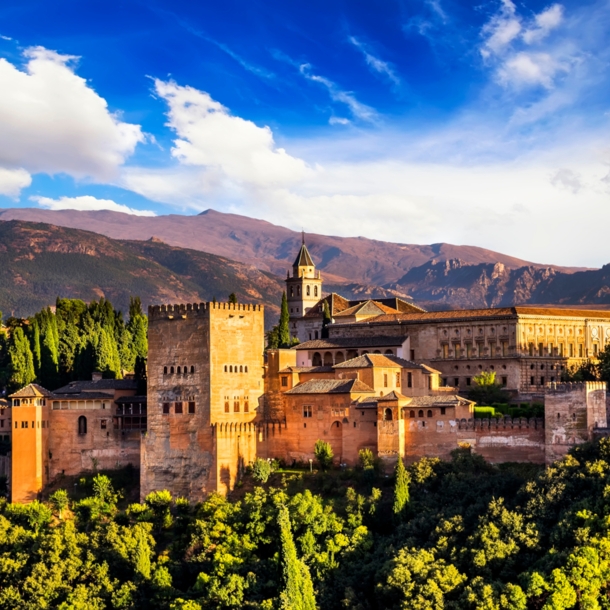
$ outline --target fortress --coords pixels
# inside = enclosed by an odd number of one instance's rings
[[[199,500],[212,492],[227,493],[255,457],[305,462],[313,458],[314,443],[320,438],[331,443],[337,463],[356,464],[360,449],[371,449],[389,468],[399,459],[411,462],[424,456],[447,458],[458,445],[467,444],[491,462],[522,461],[549,463],[564,455],[571,447],[606,433],[606,383],[560,384],[562,369],[587,357],[594,357],[610,338],[610,312],[518,307],[482,310],[427,312],[405,300],[349,301],[335,294],[322,296],[322,280],[304,243],[286,281],[292,335],[302,340],[294,349],[264,350],[264,312],[260,305],[208,303],[149,307],[148,395],[138,397],[136,381],[96,379],[73,383],[52,393],[33,384],[10,396],[11,404],[1,410],[12,437],[10,481],[12,501],[30,501],[57,475],[75,475],[85,470],[132,465],[141,469],[141,497],[156,489],[169,489],[174,495]],[[473,403],[466,396],[473,377],[482,371],[496,371],[498,381],[517,399],[545,400],[545,417],[529,419],[474,419]]]

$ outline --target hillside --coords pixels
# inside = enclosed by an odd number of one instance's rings
[[[123,312],[127,309],[130,295],[139,295],[146,307],[149,303],[199,302],[213,299],[226,300],[230,292],[236,292],[239,302],[262,303],[267,307],[267,324],[277,318],[283,285],[279,279],[254,267],[202,252],[172,247],[157,241],[142,242],[113,240],[95,233],[37,223],[10,221],[0,223],[0,309],[7,315],[27,316],[54,302],[57,296],[79,298],[87,301],[105,296]]]
[[[144,240],[156,237],[169,245],[203,251],[250,264],[283,278],[291,265],[300,245],[301,233],[260,220],[233,214],[225,214],[210,209],[196,216],[172,215],[153,217],[136,216],[110,211],[81,212],[70,210],[55,211],[30,208],[0,210],[0,220],[20,220],[45,223],[97,232],[115,239]],[[328,283],[339,284],[357,282],[364,285],[383,286],[397,282],[412,269],[433,262],[442,262],[457,259],[468,265],[493,264],[500,263],[510,270],[528,266],[539,268],[549,266],[537,264],[474,246],[459,246],[448,244],[419,245],[399,244],[358,237],[347,238],[314,234],[307,234],[307,244],[313,257]],[[555,270],[569,272],[577,270],[552,266]]]

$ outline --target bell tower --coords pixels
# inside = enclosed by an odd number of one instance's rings
[[[305,244],[305,236],[303,231],[302,236],[302,244],[293,266],[292,278],[289,271],[286,280],[286,290],[290,319],[290,331],[292,336],[298,336],[296,321],[304,316],[322,297],[322,280],[320,276],[320,272],[315,270],[315,265]]]

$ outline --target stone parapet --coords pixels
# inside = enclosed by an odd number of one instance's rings
[[[554,382],[546,384],[546,392],[547,394],[572,392],[580,390],[592,391],[601,390],[606,390],[607,387],[606,382],[598,381],[587,381],[585,382]]]
[[[204,315],[210,310],[230,310],[243,312],[256,311],[263,311],[263,306],[258,304],[250,304],[218,302],[202,302],[204,303],[172,304],[154,305],[148,307],[148,316],[150,320],[167,318],[168,316],[185,315],[189,314],[193,315]]]
[[[544,429],[544,418],[517,418],[505,417],[503,418],[486,418],[464,419],[458,420],[458,429],[463,430],[476,430],[499,429]]]

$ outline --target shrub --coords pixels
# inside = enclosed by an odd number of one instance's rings
[[[252,465],[252,477],[257,481],[263,483],[267,482],[272,472],[272,467],[271,463],[267,460],[261,458],[257,458]]]
[[[321,470],[325,471],[329,469],[332,465],[334,454],[330,443],[321,440],[317,440],[315,444],[314,453],[316,459],[319,465]]]

